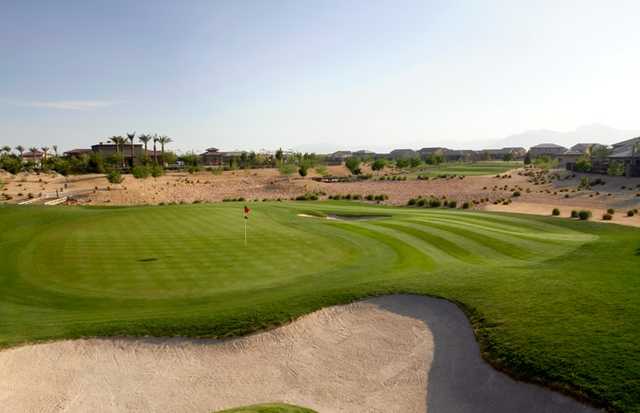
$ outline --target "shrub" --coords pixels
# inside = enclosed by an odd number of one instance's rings
[[[320,175],[321,176],[327,176],[329,173],[327,167],[324,165],[318,165],[314,167],[316,173]]]
[[[137,165],[132,168],[132,174],[135,178],[140,179],[144,179],[148,177],[149,177],[151,172],[149,167],[144,165]]]
[[[558,208],[554,208],[552,212],[552,215],[555,216],[559,216],[560,214],[560,210]]]
[[[122,183],[124,179],[119,171],[115,170],[113,170],[106,175],[107,179],[110,183],[117,184]]]
[[[223,173],[224,169],[220,167],[213,167],[215,168],[211,168],[210,171],[213,175],[221,175]]]
[[[372,194],[367,194],[369,195],[366,195],[365,199],[369,201],[373,201],[375,198],[376,197]],[[410,203],[411,199],[408,204],[408,205],[412,205],[415,204],[415,199],[413,199],[413,204]]]
[[[416,204],[418,207],[422,207],[427,206],[428,203],[426,199],[424,198],[419,198],[416,203]]]
[[[608,209],[607,210],[607,214],[613,215],[615,212],[615,210],[611,208],[610,208]]]
[[[603,213],[602,220],[610,220],[612,219],[612,215],[608,213],[605,213],[604,215]]]
[[[462,204],[462,208],[464,209],[468,209],[470,206],[469,202],[466,202],[466,201]]]
[[[307,176],[308,172],[308,169],[306,165],[305,164],[301,164],[298,170],[299,175],[302,177],[303,177]]]
[[[431,198],[429,201],[429,207],[434,208],[440,207],[442,204],[442,203],[439,199],[435,198]]]
[[[156,178],[161,176],[164,175],[165,172],[163,167],[159,165],[153,165],[151,168],[150,172],[152,177]]]
[[[633,217],[635,214],[636,213],[632,210],[628,210],[630,211],[627,211],[627,216],[629,217]]]
[[[581,220],[588,220],[592,215],[591,211],[587,210],[580,210],[578,213],[578,218]]]
[[[188,173],[193,174],[194,174],[200,171],[201,169],[202,168],[198,165],[189,165],[187,169]]]
[[[345,165],[353,175],[358,175],[361,173],[360,166],[361,162],[359,158],[354,157],[350,157],[345,161]]]
[[[571,218],[578,218],[578,211],[576,210],[572,210],[571,213]]]
[[[447,206],[450,208],[456,208],[457,206],[457,201],[453,200],[449,201]]]
[[[407,203],[408,206],[412,206],[416,205],[417,201],[415,198],[411,198]],[[367,198],[367,200],[369,196],[368,194]]]
[[[377,195],[373,198],[377,201],[383,201],[388,199],[388,196],[384,194],[380,194],[378,195]]]
[[[297,169],[295,165],[291,163],[284,163],[284,162],[280,164],[278,168],[281,175],[283,175],[288,176],[293,174],[296,170]]]
[[[520,191],[514,191],[512,195],[514,197],[519,197],[521,195]]]

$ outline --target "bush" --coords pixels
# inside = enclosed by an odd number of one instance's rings
[[[151,172],[150,168],[148,166],[142,165],[137,165],[132,168],[132,174],[135,178],[140,179],[144,179],[150,176]]]
[[[572,210],[571,213],[571,218],[578,218],[578,211],[576,210]]]
[[[555,216],[559,216],[560,214],[560,210],[558,208],[554,208],[552,212],[552,215]]]
[[[194,174],[200,171],[201,169],[202,168],[198,165],[189,165],[187,169],[188,173],[193,174]]]
[[[429,207],[434,208],[440,207],[442,204],[440,200],[436,198],[431,198],[429,201]]]
[[[407,204],[408,206],[412,206],[416,205],[417,201],[415,198],[411,198],[408,202]]]
[[[374,171],[378,171],[383,170],[386,165],[386,160],[382,159],[377,159],[372,163],[371,168]]]
[[[361,160],[355,157],[350,157],[345,161],[345,165],[353,175],[358,175],[361,173],[360,166]]]
[[[630,211],[627,211],[627,216],[629,217],[633,217],[635,214],[636,213],[632,210],[628,210]]]
[[[456,208],[457,206],[457,201],[453,200],[452,200],[448,202],[447,206],[450,208]]]
[[[115,170],[113,170],[106,175],[107,179],[110,183],[117,184],[122,183],[124,179],[119,171]]]
[[[592,215],[591,211],[587,210],[580,210],[578,213],[578,218],[581,220],[588,220]]]
[[[608,213],[605,213],[604,215],[603,213],[602,220],[607,220],[607,221],[612,219],[612,215]]]
[[[283,175],[288,176],[293,174],[296,170],[297,169],[295,165],[291,163],[284,163],[284,162],[280,164],[278,168],[280,173]]]
[[[163,167],[159,165],[153,165],[151,168],[151,176],[155,178],[162,176],[165,172]]]
[[[213,167],[215,168],[211,168],[210,171],[213,175],[221,175],[223,173],[224,169],[225,168],[219,167]]]
[[[320,175],[321,176],[327,176],[329,173],[327,167],[324,165],[318,165],[314,167],[316,173]]]
[[[518,197],[522,194],[518,191],[514,191],[512,195],[514,197]]]
[[[611,208],[610,208],[608,209],[607,210],[607,214],[613,215],[615,212],[615,210]]]
[[[303,177],[307,176],[308,172],[308,169],[306,165],[303,164],[299,166],[298,172],[301,177]]]
[[[464,209],[468,209],[470,206],[469,202],[466,202],[466,201],[462,204],[462,208]]]

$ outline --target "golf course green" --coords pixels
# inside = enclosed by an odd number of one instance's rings
[[[616,411],[640,412],[640,229],[558,218],[440,209],[391,208],[345,202],[252,202],[249,220],[243,220],[242,203],[128,207],[0,207],[0,348],[37,341],[92,336],[166,336],[221,337],[244,334],[286,322],[311,311],[373,295],[396,293],[412,293],[443,297],[460,305],[469,317],[487,361],[517,377],[540,383],[583,397]],[[244,222],[248,225],[246,246],[244,238]]]

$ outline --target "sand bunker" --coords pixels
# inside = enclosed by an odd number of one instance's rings
[[[210,412],[219,409],[262,402],[285,402],[310,407],[322,413],[337,412],[583,412],[595,410],[541,387],[515,381],[492,368],[482,360],[467,319],[456,306],[446,301],[418,296],[397,295],[372,299],[349,305],[324,309],[276,330],[232,340],[144,339],[97,339],[68,341],[21,347],[0,352],[0,412]]]

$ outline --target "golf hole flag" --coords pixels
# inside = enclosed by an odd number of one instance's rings
[[[251,210],[245,205],[243,210],[244,216],[244,244],[246,247],[247,243],[247,223],[249,216],[249,214]]]

